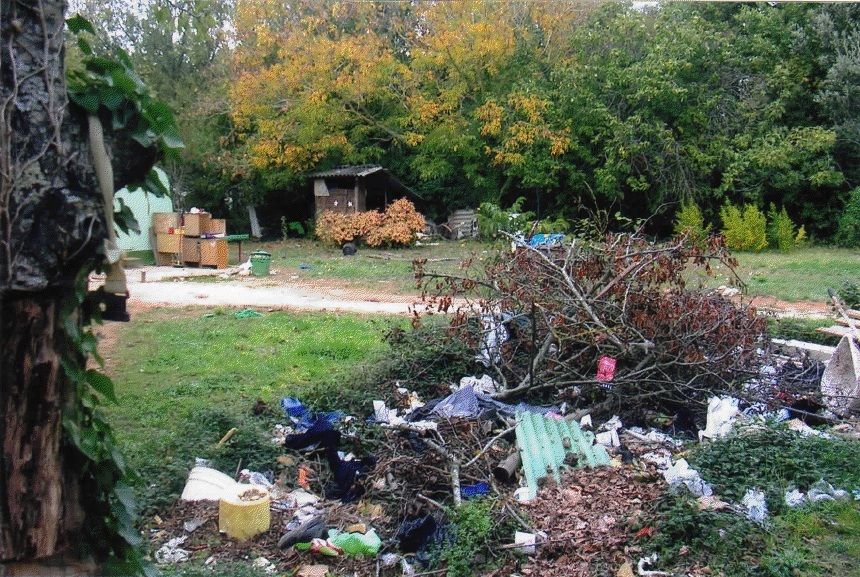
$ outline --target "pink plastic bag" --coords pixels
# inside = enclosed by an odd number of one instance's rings
[[[601,356],[598,361],[598,364],[596,380],[603,382],[608,382],[613,380],[616,366],[616,359],[606,356]]]

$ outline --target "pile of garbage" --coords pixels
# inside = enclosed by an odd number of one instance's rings
[[[604,242],[540,253],[529,247],[493,270],[505,293],[495,300],[485,300],[467,320],[462,310],[452,315],[451,336],[474,339],[474,325],[480,326],[474,361],[484,372],[460,377],[444,394],[431,399],[397,383],[385,398],[369,399],[364,415],[314,411],[298,398],[282,398],[283,420],[272,430],[272,442],[285,449],[269,471],[238,471],[234,478],[201,461],[192,469],[175,516],[184,520],[154,530],[158,563],[194,562],[204,549],[206,565],[237,557],[250,559],[265,572],[298,568],[296,575],[411,575],[437,572],[433,566],[459,539],[450,513],[472,499],[494,498],[493,526],[513,528],[489,552],[500,557],[501,574],[589,576],[595,565],[617,568],[619,575],[659,575],[660,561],[643,548],[642,540],[651,534],[643,513],[667,491],[690,492],[703,510],[727,511],[764,525],[770,516],[764,493],[754,485],[733,501],[715,494],[716,479],[704,478],[685,457],[688,446],[720,439],[743,426],[761,426],[777,420],[802,437],[831,435],[809,426],[832,422],[851,407],[830,405],[821,395],[822,363],[774,353],[754,308],[737,306],[719,294],[684,291],[683,265],[689,259],[731,261],[719,244],[709,256],[681,244],[657,248],[637,236],[617,236]],[[857,498],[856,487],[833,487],[824,479],[804,492],[792,487],[784,495],[788,507],[821,500]],[[451,305],[453,296],[439,293],[440,311]]]
[[[248,559],[266,571],[299,568],[299,574],[409,575],[423,572],[457,536],[449,521],[450,508],[470,499],[495,498],[494,523],[517,528],[497,548],[508,555],[505,568],[524,575],[587,575],[594,564],[633,568],[652,564],[639,540],[650,534],[642,513],[668,490],[688,491],[700,499],[702,508],[727,509],[761,524],[769,517],[763,494],[753,486],[739,503],[724,502],[680,454],[696,435],[673,436],[656,428],[626,427],[617,415],[596,424],[593,416],[569,413],[566,407],[503,403],[489,396],[496,384],[484,377],[464,377],[449,395],[425,402],[413,390],[395,389],[391,401],[373,400],[372,413],[363,419],[338,412],[314,412],[296,398],[282,398],[283,421],[272,430],[272,441],[286,449],[269,472],[241,470],[235,479],[200,459],[192,469],[173,518],[182,520],[154,529],[155,561],[165,564],[201,561],[209,565],[236,558]],[[699,443],[728,434],[739,423],[767,417],[742,412],[738,399],[713,397],[710,401],[707,424],[699,434]],[[808,501],[854,498],[849,492],[822,482],[805,492],[786,491],[786,504],[794,507]],[[798,435],[823,434],[798,420],[792,427]],[[205,549],[205,558],[194,553]]]

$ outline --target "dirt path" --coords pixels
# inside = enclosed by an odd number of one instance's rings
[[[747,297],[759,311],[771,313],[781,317],[806,318],[832,318],[833,316],[829,306],[825,303],[813,301],[802,301],[792,302],[784,301],[768,296]]]
[[[369,289],[344,280],[330,279],[286,279],[282,277],[261,278],[237,276],[235,268],[222,271],[196,268],[145,267],[128,271],[130,304],[177,307],[188,306],[204,306],[254,307],[314,311],[336,311],[366,314],[408,314],[414,306],[421,310],[418,295],[406,295],[389,292],[384,284],[377,289]],[[832,316],[829,306],[822,302],[807,301],[789,302],[766,296],[748,297],[759,310],[785,317],[825,318]],[[101,282],[95,278],[91,287],[96,288]]]
[[[206,269],[176,269],[168,267],[146,267],[128,271],[128,284],[130,295],[129,304],[160,305],[174,307],[189,306],[218,306],[271,308],[310,311],[337,311],[368,314],[408,314],[418,300],[417,296],[400,295],[353,287],[347,283],[327,282],[316,283],[305,281],[287,282],[265,278],[242,277],[234,275],[227,275],[222,271],[214,271]],[[95,276],[91,281],[91,288],[95,288],[102,282]],[[210,277],[206,279],[188,280],[192,277]]]

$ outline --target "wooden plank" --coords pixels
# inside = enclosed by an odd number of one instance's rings
[[[835,350],[836,347],[824,345],[791,339],[790,340],[776,339],[772,339],[772,342],[778,349],[790,354],[807,353],[811,359],[825,362],[829,360]]]
[[[851,328],[836,325],[829,327],[821,327],[816,330],[817,332],[834,336],[841,337],[851,333]]]
[[[860,320],[860,311],[851,309],[850,309],[846,311],[846,312],[849,317],[856,320]]]

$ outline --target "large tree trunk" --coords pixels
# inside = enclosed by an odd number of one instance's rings
[[[75,403],[75,391],[60,363],[62,357],[74,365],[83,361],[70,350],[63,323],[72,319],[63,318],[63,306],[72,298],[78,274],[93,263],[104,235],[104,213],[85,148],[81,154],[80,127],[69,121],[63,67],[63,37],[65,2],[61,0],[22,1],[0,0],[0,412],[0,562],[34,560],[71,554],[85,522],[79,503],[81,472],[63,443],[62,408]]]
[[[69,355],[60,314],[64,298],[62,292],[33,295],[24,293],[3,298],[0,329],[3,335],[0,362],[3,386],[0,390],[2,457],[0,464],[0,557],[3,561],[46,558],[65,552],[82,526],[84,517],[79,504],[78,478],[65,461],[61,449],[61,414],[64,404],[74,400],[68,381],[60,364],[62,354]]]
[[[96,502],[103,494],[84,483],[84,458],[76,448],[64,442],[63,417],[77,418],[77,388],[63,367],[82,370],[85,360],[75,349],[66,328],[80,328],[80,316],[75,293],[82,278],[102,260],[106,226],[105,202],[97,183],[92,160],[93,150],[103,150],[97,142],[92,151],[86,138],[87,115],[69,106],[66,94],[63,59],[65,0],[0,0],[0,452],[0,567],[0,574],[15,574],[8,562],[47,560],[45,574],[60,574],[56,562],[68,563],[71,556],[78,555],[85,527],[102,524],[106,503]],[[144,149],[125,134],[106,134],[115,187],[141,180],[156,159],[156,147]],[[38,573],[29,564],[23,570],[28,574]],[[106,543],[88,544],[105,549]]]

